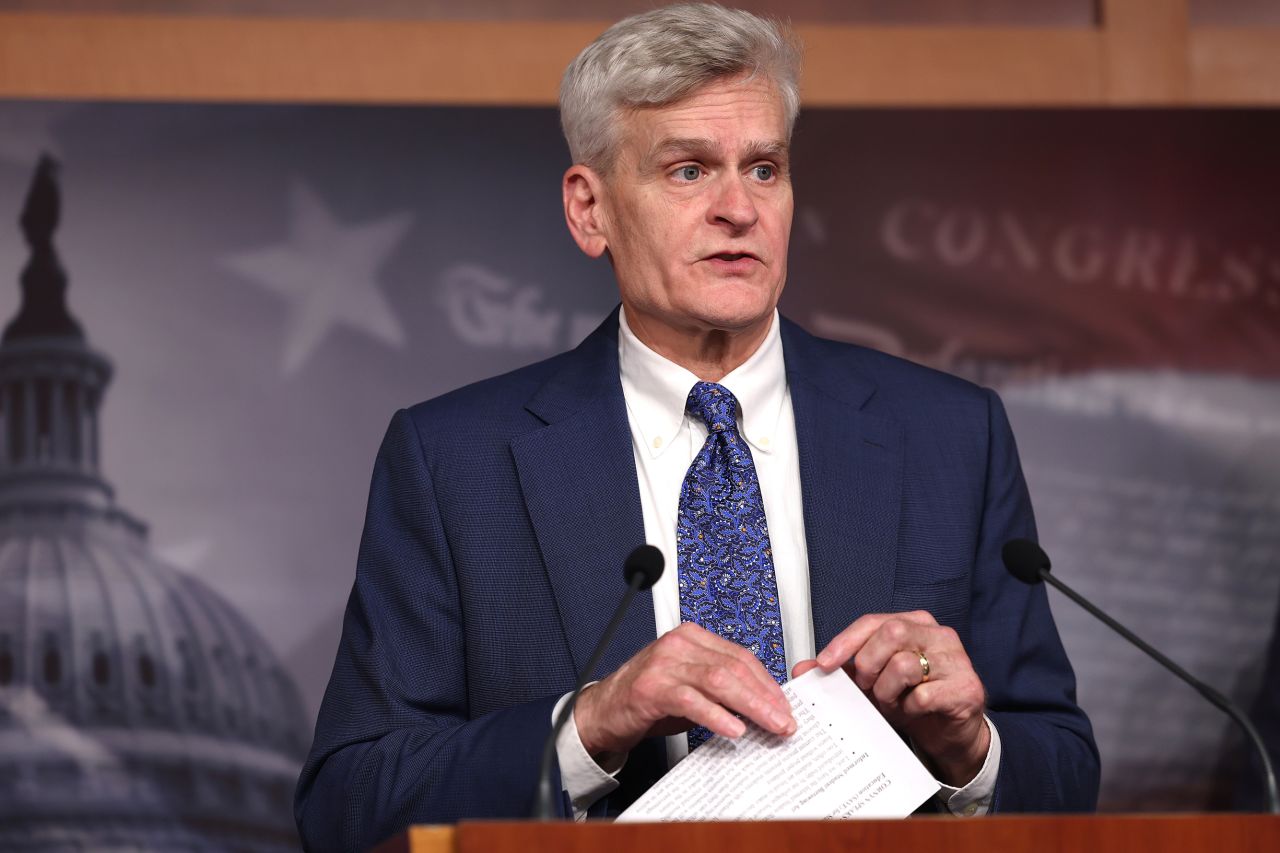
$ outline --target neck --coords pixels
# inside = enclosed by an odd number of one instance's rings
[[[627,309],[627,324],[638,339],[653,351],[693,373],[700,381],[717,382],[742,364],[756,352],[770,331],[772,315],[749,327],[739,330],[707,329],[695,327],[677,328]]]

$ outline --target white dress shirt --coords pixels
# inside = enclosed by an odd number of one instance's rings
[[[757,470],[774,559],[788,673],[798,662],[816,657],[795,423],[786,375],[777,311],[769,332],[757,351],[719,382],[738,399],[739,430],[749,446]],[[620,310],[619,357],[621,383],[627,407],[647,541],[662,551],[667,569],[652,590],[656,637],[680,625],[676,532],[680,491],[687,470],[705,442],[707,430],[702,421],[684,411],[689,391],[700,380],[696,375],[651,350],[634,335]],[[616,788],[622,760],[603,768],[585,752],[572,719],[559,735],[557,750],[563,783],[579,820],[590,805]],[[963,789],[944,785],[938,796],[954,814],[974,815],[986,813],[999,764],[999,737],[989,719],[992,744],[982,771]],[[671,767],[688,753],[686,734],[667,737],[668,762]]]

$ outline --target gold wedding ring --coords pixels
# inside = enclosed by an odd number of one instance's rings
[[[931,668],[930,663],[923,651],[917,651],[922,674],[921,683],[927,683],[930,678]]]

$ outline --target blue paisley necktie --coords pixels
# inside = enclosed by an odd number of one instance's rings
[[[751,452],[736,426],[737,400],[726,387],[702,381],[692,387],[685,406],[690,414],[705,423],[710,434],[688,470],[681,489],[677,528],[681,621],[691,621],[752,651],[779,684],[786,682],[786,665],[778,595],[771,547],[759,483]],[[711,736],[707,729],[697,725],[687,733],[691,751]]]

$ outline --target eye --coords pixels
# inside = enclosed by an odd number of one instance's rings
[[[695,181],[702,175],[702,171],[700,167],[696,165],[685,165],[677,168],[674,173],[677,178],[681,180],[690,182]]]
[[[753,175],[758,180],[767,182],[771,180],[776,176],[777,170],[772,164],[759,164],[751,168]]]

